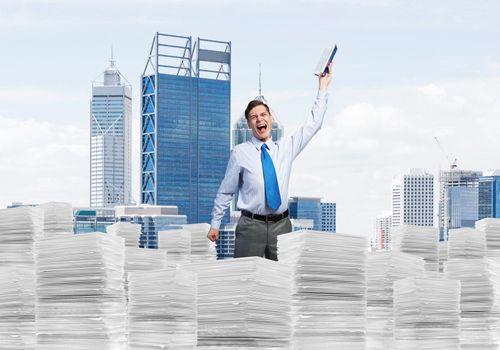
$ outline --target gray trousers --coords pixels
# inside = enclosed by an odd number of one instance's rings
[[[235,230],[235,243],[234,258],[254,256],[264,257],[268,259],[278,261],[277,250],[277,236],[281,234],[292,232],[292,227],[289,217],[285,218],[277,222],[266,222],[250,218],[245,216],[241,216]]]

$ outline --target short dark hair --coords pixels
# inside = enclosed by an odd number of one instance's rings
[[[260,100],[253,100],[249,102],[245,110],[245,117],[248,121],[250,111],[254,108],[261,105],[265,107],[268,113],[271,114],[268,105]]]

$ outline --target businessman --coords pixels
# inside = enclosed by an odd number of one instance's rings
[[[311,111],[302,127],[297,130],[292,136],[282,138],[277,141],[273,141],[271,136],[272,118],[269,107],[261,101],[255,99],[249,103],[245,111],[248,127],[252,130],[253,136],[251,140],[235,146],[230,155],[225,175],[216,196],[212,213],[211,227],[207,235],[210,241],[218,240],[221,221],[235,193],[239,193],[237,206],[242,213],[235,230],[235,248],[234,257],[262,256],[272,260],[277,260],[277,236],[292,231],[292,226],[288,216],[288,189],[292,163],[316,133],[320,130],[326,110],[327,100],[327,90],[332,78],[332,67],[330,63],[327,75],[319,77],[319,90]]]

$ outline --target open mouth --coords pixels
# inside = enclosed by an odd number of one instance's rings
[[[257,130],[258,128],[259,132],[262,132],[267,130],[267,125],[265,124],[260,124],[262,125],[257,125]]]

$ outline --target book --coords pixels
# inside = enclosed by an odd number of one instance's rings
[[[314,72],[315,76],[323,76],[327,74],[328,72],[328,66],[332,61],[337,51],[337,45],[333,46],[335,47],[329,47],[324,49],[319,61]]]

